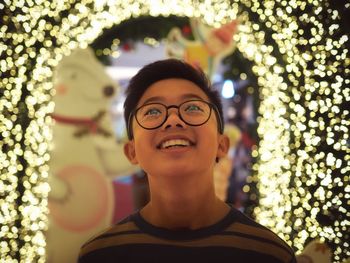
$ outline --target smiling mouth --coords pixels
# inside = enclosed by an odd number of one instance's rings
[[[168,140],[161,143],[157,148],[160,149],[180,148],[185,147],[191,146],[194,144],[188,140],[180,139],[171,139],[173,140]]]

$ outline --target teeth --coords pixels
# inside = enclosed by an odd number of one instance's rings
[[[173,139],[175,140],[170,140],[166,141],[161,144],[161,148],[168,148],[174,146],[189,146],[190,144],[190,142],[186,140],[180,139]]]

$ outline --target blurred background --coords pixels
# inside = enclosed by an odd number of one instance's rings
[[[349,100],[350,96],[349,19],[350,2],[345,1],[325,0],[313,1],[125,1],[83,0],[43,1],[6,1],[0,4],[0,150],[0,254],[1,262],[75,262],[79,248],[90,237],[143,206],[149,199],[147,177],[138,167],[131,166],[123,155],[122,145],[126,141],[123,114],[124,91],[131,77],[143,66],[156,60],[172,57],[186,60],[194,66],[202,68],[222,97],[227,135],[232,139],[228,157],[217,165],[214,178],[218,196],[277,233],[297,252],[300,261],[306,258],[315,262],[345,262],[350,257],[349,242],[350,210],[349,161]]]

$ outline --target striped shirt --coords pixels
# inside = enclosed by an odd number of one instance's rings
[[[255,222],[237,210],[232,208],[226,217],[217,223],[211,226],[195,230],[171,230],[154,226],[145,221],[138,211],[86,243],[81,249],[78,263],[106,262],[141,262],[145,263],[164,262],[168,263],[177,262],[211,262],[215,263],[226,262],[243,262],[296,263],[294,253],[288,245],[274,233],[261,225]]]

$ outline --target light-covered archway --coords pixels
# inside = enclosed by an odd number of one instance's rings
[[[258,221],[275,231],[297,250],[301,251],[307,238],[329,239],[338,244],[346,240],[344,234],[349,228],[349,220],[340,220],[335,227],[321,227],[316,218],[321,210],[337,204],[344,207],[344,214],[349,214],[342,197],[336,198],[331,192],[333,185],[348,184],[349,178],[345,176],[345,170],[334,177],[332,170],[349,166],[349,159],[343,160],[339,156],[318,151],[322,139],[331,147],[345,153],[348,127],[349,111],[340,111],[347,95],[340,89],[350,81],[336,70],[349,64],[348,50],[342,47],[348,39],[346,35],[319,45],[326,30],[317,14],[330,9],[320,1],[309,3],[301,1],[190,1],[169,1],[155,0],[143,1],[75,0],[51,1],[33,1],[16,1],[0,4],[0,9],[3,15],[3,24],[0,28],[0,34],[4,41],[0,42],[2,91],[0,122],[0,130],[2,138],[0,200],[1,218],[1,258],[10,261],[44,262],[46,245],[44,234],[47,228],[47,200],[49,189],[47,181],[50,171],[48,166],[52,121],[49,115],[53,110],[51,77],[53,69],[62,57],[69,54],[74,48],[87,46],[106,29],[134,17],[145,15],[158,16],[172,15],[203,18],[206,23],[216,27],[239,16],[241,23],[235,39],[238,49],[246,58],[255,62],[253,70],[257,76],[260,89],[259,127],[260,145],[252,152],[258,161],[254,167],[256,174],[252,180],[259,182],[260,205],[255,212]],[[312,40],[303,37],[303,24],[315,24]],[[317,116],[328,110],[333,127],[325,127],[325,122]],[[302,186],[314,185],[321,177],[322,182],[313,194]],[[318,199],[319,207],[307,206],[314,193]],[[306,7],[315,9],[315,16],[310,16],[302,14]],[[334,57],[345,60],[344,65],[333,60],[329,64],[325,59]],[[267,44],[267,37],[274,40],[279,50]],[[333,141],[334,133],[342,137],[339,142]],[[317,63],[311,67],[307,64],[316,58]],[[344,187],[344,198],[349,195],[349,189]],[[319,136],[327,128],[326,139]],[[347,254],[339,247],[337,255]],[[330,81],[323,80],[327,76],[335,77]],[[310,113],[311,120],[304,117],[306,112]],[[338,32],[335,25],[329,32]],[[322,97],[314,96],[315,92]]]

